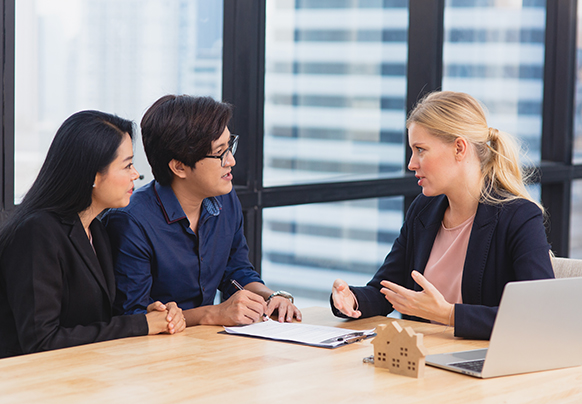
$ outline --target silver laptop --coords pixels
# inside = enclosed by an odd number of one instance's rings
[[[488,349],[455,352],[446,354],[426,355],[426,364],[477,377],[484,378],[577,366],[582,364],[582,277],[515,282],[510,282],[505,287],[494,325]]]

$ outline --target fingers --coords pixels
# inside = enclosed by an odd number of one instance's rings
[[[246,291],[240,291],[236,293],[244,294],[245,297],[255,302],[260,303],[264,305],[266,310],[267,306],[266,308],[267,303],[262,296],[259,295],[253,292],[245,290]]]
[[[241,324],[250,324],[261,321],[263,318],[263,311],[252,306],[248,306],[240,308],[236,323]]]
[[[175,332],[178,333],[184,331],[187,326],[186,320],[185,316],[182,315],[182,316],[177,323],[175,328]]]
[[[424,290],[428,292],[433,293],[437,291],[433,284],[428,281],[422,274],[415,270],[413,271],[412,271],[411,275],[415,282]]]
[[[280,304],[278,307],[278,321],[281,322],[291,322],[293,318],[293,311],[289,309],[289,305],[285,304]]]
[[[268,312],[268,305],[267,303],[262,296],[252,292],[246,292],[248,299],[253,303],[248,307],[250,308],[257,313],[260,314],[261,317]]]
[[[342,312],[346,309],[344,300],[346,299],[345,291],[348,286],[346,282],[340,279],[336,279],[333,284],[332,289],[332,299],[335,307]]]
[[[294,315],[297,320],[298,321],[302,321],[302,314],[300,310],[294,305],[292,305],[292,306],[294,310]]]
[[[411,274],[413,280],[424,290],[418,291],[411,290],[389,281],[380,281],[383,288],[379,291],[384,294],[386,299],[392,304],[393,308],[403,314],[408,315],[416,316],[440,322],[446,317],[447,322],[450,311],[450,304],[445,300],[443,296],[423,275],[414,270]]]
[[[402,313],[402,304],[406,302],[407,300],[406,296],[402,293],[398,293],[387,286],[381,289],[380,292],[385,295],[385,297],[392,305],[394,309]],[[407,312],[402,314],[408,314]]]
[[[261,296],[249,291],[244,290],[236,292],[229,300],[232,319],[233,318],[236,324],[250,324],[258,321],[263,318],[263,314],[267,313],[268,309],[267,304]]]
[[[168,323],[168,333],[172,334],[180,332],[184,330],[186,326],[185,318],[182,311],[175,302],[170,302],[166,304],[167,309],[167,313],[166,320]]]
[[[180,332],[184,330],[186,326],[185,318],[181,310],[175,302],[169,302],[166,304],[161,303],[159,300],[147,306],[147,313],[157,312],[164,315],[165,325],[165,329],[158,332],[166,332],[170,334],[174,334]]]
[[[388,297],[396,299],[396,298],[400,297],[412,299],[417,294],[421,292],[414,291],[392,282],[384,280],[379,283],[385,287],[380,290],[388,299]],[[421,274],[417,271],[413,271],[411,275],[414,280],[423,290],[423,292],[429,296],[440,295],[437,289]]]
[[[169,302],[166,304],[167,312],[168,312],[167,319],[168,322],[171,322],[174,317],[177,317],[178,314],[182,314],[182,311],[175,302]]]
[[[301,312],[297,307],[293,305],[289,299],[279,296],[275,296],[266,303],[262,296],[247,290],[242,290],[235,293],[225,302],[221,303],[218,316],[225,320],[221,320],[222,324],[227,325],[238,325],[249,324],[263,320],[268,320],[271,315],[277,310],[277,314],[279,322],[292,322],[295,317],[300,322],[302,318]]]
[[[332,289],[332,300],[335,307],[341,312],[345,315],[352,318],[358,318],[361,316],[361,312],[355,309],[356,304],[356,300],[354,295],[349,288],[349,285],[344,281],[340,279],[335,279]]]
[[[167,332],[170,334],[174,334],[179,333],[185,330],[186,326],[186,321],[185,316],[181,315],[179,316],[175,316],[172,322],[168,322],[167,325]]]
[[[276,304],[273,303],[273,298],[266,302],[267,304],[267,308],[265,312],[266,317],[269,318],[270,318],[273,313],[277,308]]]
[[[154,310],[146,314],[146,319],[148,326],[148,334],[150,335],[162,333],[164,332],[168,332],[166,317],[166,313]]]
[[[385,280],[384,280],[380,282],[382,286],[394,292],[395,293],[401,294],[405,294],[411,290],[409,289],[408,289],[395,283]]]
[[[278,322],[292,322],[294,317],[299,321],[301,321],[301,312],[296,306],[292,304],[290,300],[283,297],[277,296],[270,299],[267,303],[268,308],[267,313],[270,316],[276,309],[278,312]]]
[[[384,288],[380,289],[381,294],[382,292],[392,303],[392,300],[399,301],[413,300],[419,296],[417,295],[424,293],[424,291],[420,291],[420,292],[412,290],[392,282],[384,280],[380,282]]]
[[[426,292],[433,294],[438,293],[437,289],[421,274],[415,270],[411,272],[411,276],[416,283]],[[380,282],[382,286],[389,289],[398,294],[404,294],[411,292],[415,292],[410,290],[395,283],[385,280]]]
[[[154,311],[166,311],[166,305],[165,305],[159,301],[155,301],[157,302],[151,303],[152,304],[148,305],[147,310],[148,313]]]
[[[348,288],[348,284],[344,281],[341,279],[336,279],[333,284],[333,289],[337,290],[338,291],[342,291]]]

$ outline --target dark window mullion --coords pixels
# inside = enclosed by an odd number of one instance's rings
[[[265,188],[259,193],[249,190],[239,189],[237,192],[244,209],[251,209],[255,204],[259,204],[263,208],[296,205],[311,203],[325,203],[359,199],[366,199],[380,197],[405,196],[415,196],[421,191],[416,182],[416,178],[410,173],[405,176],[399,178],[347,182],[312,184]]]
[[[255,190],[259,190],[262,186],[264,83],[265,21],[265,0],[254,1],[240,0],[224,0],[223,64],[223,100],[234,105],[234,114],[230,126],[230,130],[242,136],[237,153],[237,164],[234,169],[235,175],[235,184]]]
[[[249,257],[258,272],[261,272],[262,207],[260,205],[260,193],[262,188],[263,158],[263,131],[265,26],[265,0],[224,0],[223,59],[223,100],[234,105],[234,114],[229,128],[242,137],[236,157],[237,163],[233,170],[236,188],[241,200],[245,221],[245,233],[249,249]]]
[[[15,55],[14,51],[15,37],[15,4],[14,0],[1,0],[0,5],[3,16],[0,22],[0,31],[3,35],[2,43],[0,41],[0,52],[2,55],[3,62],[0,66],[0,75],[2,78],[1,88],[2,98],[2,124],[0,137],[2,141],[0,153],[0,174],[2,199],[0,221],[2,220],[6,213],[14,208],[14,77]]]
[[[547,2],[546,32],[543,109],[542,144],[541,157],[543,162],[551,162],[560,164],[570,167],[572,160],[573,121],[574,115],[574,98],[576,62],[576,42],[577,4],[576,0],[555,0]],[[569,256],[569,235],[571,196],[571,177],[566,175],[562,179],[552,183],[547,183],[542,179],[542,202],[549,211],[548,239],[555,254],[559,256]]]
[[[409,0],[408,56],[407,75],[407,99],[406,103],[407,115],[414,106],[425,94],[442,88],[443,58],[444,23],[444,0]],[[405,170],[411,155],[411,151],[407,144],[406,136],[405,153]],[[416,196],[406,196],[404,206],[405,213]],[[417,193],[421,192],[419,187]]]

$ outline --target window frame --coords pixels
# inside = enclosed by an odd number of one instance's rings
[[[225,12],[223,62],[223,99],[236,105],[231,129],[239,133],[245,133],[246,152],[241,152],[237,161],[248,160],[242,168],[238,166],[236,187],[245,215],[245,232],[249,246],[251,260],[260,273],[261,258],[262,209],[272,207],[380,197],[405,196],[404,211],[420,192],[413,174],[408,172],[400,177],[363,181],[270,187],[262,187],[264,66],[265,56],[265,1],[225,0]],[[577,0],[557,0],[546,3],[546,18],[544,88],[542,107],[542,161],[536,168],[539,173],[535,181],[541,184],[541,199],[548,212],[547,231],[548,239],[555,255],[568,257],[571,195],[570,189],[573,179],[582,178],[582,165],[572,165],[572,155],[576,53]],[[406,107],[409,112],[421,95],[441,88],[443,71],[444,10],[446,0],[409,0],[408,57]],[[406,147],[405,165],[410,157],[410,150]],[[247,80],[240,80],[241,74]]]
[[[231,131],[245,135],[238,148],[235,186],[245,215],[245,229],[251,261],[260,273],[262,250],[262,210],[271,207],[382,197],[405,196],[404,211],[420,191],[413,174],[408,172],[397,178],[272,187],[263,187],[263,127],[266,0],[224,0],[223,63],[223,100],[236,105],[230,127]],[[542,202],[548,211],[548,238],[555,255],[568,257],[572,180],[582,179],[582,164],[572,165],[576,57],[577,0],[554,0],[546,2],[546,21],[544,83],[542,111],[542,160],[538,168]],[[439,89],[442,82],[443,36],[445,0],[409,0],[409,23],[406,106],[408,112],[423,93]],[[0,44],[3,62],[0,67],[2,98],[2,120],[0,153],[1,201],[0,221],[14,208],[14,86],[15,0],[0,0],[3,16],[0,22],[4,38]],[[411,155],[406,146],[405,165]]]
[[[1,108],[1,131],[0,135],[1,139],[0,149],[0,175],[1,183],[0,220],[4,219],[8,213],[14,209],[14,77],[15,55],[14,51],[15,37],[15,0],[0,0],[0,5],[3,17],[0,23],[0,32],[4,33],[0,45],[0,52],[2,56],[3,62],[0,66],[2,103]]]

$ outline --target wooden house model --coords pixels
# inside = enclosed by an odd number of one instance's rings
[[[425,359],[427,351],[423,344],[423,334],[415,333],[410,327],[402,328],[395,320],[389,324],[381,324],[376,329],[376,336],[372,342],[374,346],[374,362],[375,366],[389,369],[393,373],[419,378],[424,377]]]

